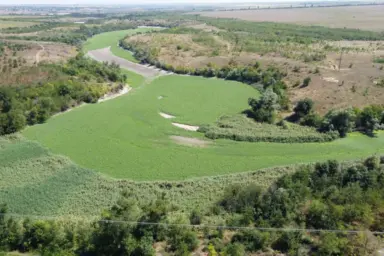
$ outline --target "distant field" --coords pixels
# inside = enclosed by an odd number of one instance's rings
[[[139,28],[137,29],[108,32],[96,35],[88,40],[84,45],[84,51],[86,52],[103,48],[110,47],[113,54],[115,55],[133,62],[137,62],[130,52],[120,48],[118,45],[119,40],[124,38],[125,36],[141,32],[147,32],[153,30],[152,28]]]
[[[33,22],[25,22],[21,21],[5,20],[0,20],[0,29],[14,27],[27,27],[38,24],[39,23]]]
[[[204,16],[223,18],[235,18],[252,21],[262,21],[288,23],[293,23],[305,25],[317,25],[337,28],[341,28],[345,27],[376,31],[384,31],[383,22],[384,24],[384,5],[378,6],[364,6],[342,7],[314,8],[275,9],[251,10],[220,11],[210,12],[201,12],[200,14]]]
[[[237,113],[246,108],[248,97],[257,97],[257,91],[244,84],[214,79],[183,76],[163,76],[146,85],[138,88],[127,95],[101,104],[85,106],[51,119],[45,124],[27,128],[23,133],[27,138],[36,140],[49,148],[55,153],[66,155],[82,166],[96,170],[112,177],[134,180],[179,180],[196,177],[220,175],[255,170],[267,167],[330,159],[334,158],[342,160],[360,158],[376,153],[384,153],[384,134],[380,133],[379,138],[372,138],[358,134],[352,134],[347,138],[329,143],[317,144],[240,143],[224,140],[218,140],[204,148],[193,147],[175,144],[168,136],[175,135],[202,138],[202,134],[184,131],[171,125],[172,121],[195,125],[213,122],[221,115]],[[175,119],[165,119],[158,115],[160,111],[175,115]]]

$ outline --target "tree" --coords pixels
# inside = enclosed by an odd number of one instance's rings
[[[338,111],[332,110],[325,115],[324,120],[321,126],[321,130],[324,131],[338,131],[341,137],[346,137],[347,133],[352,131],[355,125],[355,120],[356,118],[354,112],[350,109],[346,109],[348,110],[340,110]]]
[[[309,114],[313,111],[314,102],[310,99],[309,98],[305,98],[305,99],[299,101],[296,105],[294,109],[295,114],[300,118],[301,118],[308,115]]]
[[[7,130],[6,128],[7,133],[13,133],[19,131],[25,127],[26,123],[26,119],[24,115],[21,110],[11,110],[8,114],[8,123]]]
[[[373,107],[367,107],[363,109],[363,111],[358,115],[358,119],[357,122],[359,127],[363,129],[368,134],[372,134],[375,129],[377,129],[380,122],[380,112],[378,113],[375,111]]]
[[[336,235],[338,234],[332,233],[322,233],[320,239],[320,243],[318,247],[318,251],[317,255],[323,256],[336,255],[345,255],[344,251],[346,247],[347,241],[345,238],[341,238]]]
[[[242,256],[246,255],[245,248],[241,243],[230,243],[225,247],[224,251],[224,255],[227,256]]]
[[[268,88],[263,94],[261,98],[259,100],[255,99],[252,98],[248,100],[248,102],[252,109],[254,119],[259,122],[261,122],[274,123],[274,122],[276,118],[276,112],[280,107],[278,103],[278,95],[270,88]]]

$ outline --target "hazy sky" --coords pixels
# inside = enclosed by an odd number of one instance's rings
[[[256,2],[290,2],[301,1],[299,0],[0,0],[0,4],[8,5],[11,4],[142,4],[165,3],[194,3],[198,4],[205,3],[233,3]]]

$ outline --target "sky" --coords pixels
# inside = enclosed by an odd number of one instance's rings
[[[6,5],[15,4],[152,4],[156,3],[160,4],[164,4],[164,3],[168,4],[177,3],[175,4],[192,3],[199,4],[204,3],[208,3],[206,4],[213,3],[215,4],[220,3],[234,3],[257,2],[290,2],[301,1],[299,0],[10,0],[0,0],[0,4]]]

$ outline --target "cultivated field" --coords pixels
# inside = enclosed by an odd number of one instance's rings
[[[222,11],[210,12],[204,12],[198,13],[204,16],[219,18],[234,18],[252,21],[262,21],[288,23],[292,23],[304,25],[315,25],[339,28],[353,28],[376,31],[384,31],[384,29],[382,25],[384,21],[384,5],[380,5],[378,6],[364,6],[334,7],[318,8],[320,7],[310,8],[279,9],[247,10]]]
[[[220,115],[237,113],[247,108],[247,99],[258,94],[256,90],[244,84],[216,79],[172,75],[160,77],[149,84],[138,88],[127,95],[101,104],[85,106],[51,119],[45,124],[27,128],[23,133],[29,139],[36,140],[56,153],[68,156],[77,164],[100,172],[112,177],[134,180],[180,180],[190,178],[244,172],[267,167],[328,159],[333,158],[346,160],[370,155],[384,150],[384,137],[381,132],[377,139],[358,134],[353,134],[347,138],[329,143],[318,144],[240,143],[224,140],[215,141],[203,148],[192,145],[180,145],[169,137],[175,135],[202,138],[202,134],[191,132],[172,126],[172,122],[194,125],[198,125],[214,122]],[[173,119],[167,119],[160,116],[160,111],[177,117]]]
[[[20,21],[8,20],[0,18],[0,29],[8,28],[23,27],[27,27],[32,26],[40,23],[35,22],[23,21]]]

